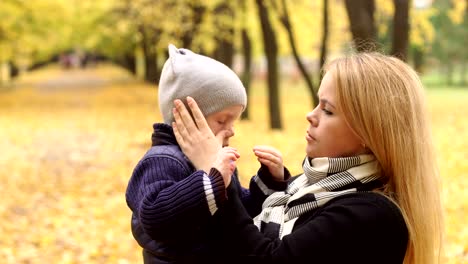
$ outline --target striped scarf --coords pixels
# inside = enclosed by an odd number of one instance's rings
[[[359,156],[340,158],[317,158],[310,160],[306,158],[303,165],[304,173],[294,180],[285,191],[274,192],[266,198],[262,206],[262,211],[254,220],[255,225],[267,236],[273,238],[280,238],[291,233],[295,222],[301,215],[311,211],[323,205],[330,200],[341,195],[361,191],[369,191],[381,185],[379,179],[380,175],[379,165],[374,155],[359,155]],[[254,179],[260,188],[265,187],[257,175]]]

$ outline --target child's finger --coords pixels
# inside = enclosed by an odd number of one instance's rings
[[[276,163],[282,163],[282,158],[274,155],[274,154],[268,152],[264,152],[256,150],[257,151],[254,151],[255,156],[259,157],[257,158],[267,159],[272,161]]]
[[[275,156],[280,157],[282,156],[280,151],[270,146],[265,146],[259,145],[261,146],[255,146],[253,149],[254,153],[255,152],[259,151],[257,152],[269,153]]]

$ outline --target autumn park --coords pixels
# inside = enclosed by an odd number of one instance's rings
[[[1,0],[0,5],[0,169],[0,263],[143,263],[141,249],[133,237],[130,226],[131,212],[126,203],[125,191],[135,165],[151,145],[152,124],[163,120],[158,108],[158,82],[170,43],[217,59],[235,71],[241,79],[248,95],[248,106],[236,126],[236,135],[230,142],[242,154],[237,164],[242,185],[248,187],[250,178],[260,168],[251,148],[258,144],[275,146],[283,153],[284,163],[294,175],[301,173],[305,144],[304,135],[308,125],[305,115],[317,105],[317,92],[322,76],[321,68],[326,62],[345,54],[369,51],[377,51],[395,56],[409,63],[419,74],[425,87],[440,172],[445,231],[442,263],[453,264],[468,263],[468,38],[468,0],[247,0],[231,1],[209,0],[29,0]]]

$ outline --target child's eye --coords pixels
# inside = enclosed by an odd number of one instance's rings
[[[224,125],[225,123],[225,121],[218,121],[216,122],[220,125]]]

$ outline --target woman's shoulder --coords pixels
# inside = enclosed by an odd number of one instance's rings
[[[389,198],[382,194],[373,192],[356,192],[337,197],[331,200],[323,206],[322,210],[318,215],[337,220],[350,226],[358,233],[365,233],[372,237],[374,232],[378,232],[398,240],[401,239],[406,240],[408,235],[407,226],[400,208]]]
[[[401,263],[405,254],[408,238],[407,227],[400,209],[388,198],[381,194],[369,192],[358,192],[337,197],[332,199],[315,211],[300,217],[294,225],[295,235],[301,239],[315,238],[308,243],[320,248],[328,258],[334,254],[332,248],[342,250],[348,260],[357,260],[361,263],[375,263],[375,259],[383,257],[387,260],[379,263]],[[362,248],[368,248],[368,254],[364,256],[361,251]],[[339,255],[332,258],[342,259]],[[338,261],[331,261],[331,263],[341,263]],[[390,253],[387,248],[393,248]]]
[[[400,212],[400,210],[396,204],[390,198],[385,195],[381,193],[373,192],[354,192],[339,196],[329,201],[331,203],[343,204],[347,204],[366,205],[373,207]]]
[[[361,214],[367,216],[382,217],[386,219],[397,220],[401,221],[404,225],[404,219],[402,214],[397,204],[388,197],[383,194],[374,192],[355,192],[336,197],[324,205],[324,209],[329,210],[330,208],[341,207],[346,206],[347,208],[354,209],[353,211],[357,214]]]

